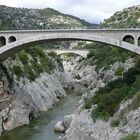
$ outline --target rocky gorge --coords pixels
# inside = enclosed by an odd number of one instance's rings
[[[71,61],[69,57],[69,61],[65,61],[63,62],[64,68],[65,68],[67,73],[71,73],[71,77],[72,76],[74,81],[83,85],[87,87],[88,91],[84,94],[83,94],[82,98],[79,102],[78,108],[76,110],[75,114],[69,115],[70,116],[65,116],[63,121],[56,124],[55,129],[58,128],[57,132],[58,131],[62,131],[58,129],[66,127],[65,132],[66,135],[62,138],[60,137],[57,139],[64,140],[75,140],[73,139],[79,140],[81,139],[86,140],[94,140],[92,139],[99,140],[118,140],[128,133],[130,132],[125,132],[124,128],[127,128],[124,126],[120,126],[120,128],[112,127],[111,124],[112,120],[115,119],[116,113],[113,118],[110,118],[108,122],[107,122],[103,120],[98,120],[94,123],[91,117],[91,111],[93,110],[87,109],[83,109],[85,102],[86,98],[90,98],[94,96],[96,91],[99,90],[100,87],[104,87],[108,79],[110,81],[118,78],[117,74],[116,76],[115,74],[118,68],[123,67],[124,67],[124,71],[126,71],[130,68],[134,66],[134,63],[132,59],[128,59],[125,63],[117,62],[111,66],[112,67],[108,70],[100,70],[99,74],[95,69],[96,66],[84,65],[84,60],[79,63],[79,59],[83,59],[79,57],[73,58],[75,57],[71,57]],[[130,101],[128,100],[120,106],[120,110],[118,111],[121,115],[121,111],[126,109],[129,104]],[[135,116],[133,121],[132,121],[130,117],[131,122],[132,123],[128,125],[132,125],[135,120]],[[133,131],[133,128],[130,127],[129,131]],[[101,73],[103,73],[104,77],[101,77]],[[63,128],[62,133],[64,130]],[[124,114],[127,115],[129,114]]]
[[[140,59],[138,55],[104,44],[78,41],[74,42],[70,41],[64,41],[62,42],[55,42],[33,46],[16,54],[2,63],[0,63],[0,118],[0,131],[1,135],[5,132],[24,125],[29,125],[32,120],[39,118],[42,111],[50,112],[50,108],[54,108],[55,104],[61,101],[68,96],[66,93],[68,89],[72,89],[75,95],[81,96],[81,100],[79,102],[75,99],[77,106],[73,114],[68,114],[53,127],[55,131],[64,133],[57,138],[60,140],[139,140],[140,128],[139,122],[140,114],[140,88],[139,84],[140,80]],[[88,28],[94,25],[72,16],[63,14],[52,9],[40,9],[12,8],[4,6],[0,6],[0,30],[13,29],[30,29],[71,28],[69,29],[77,28]],[[135,6],[116,13],[109,19],[104,21],[99,27],[102,28],[106,27],[107,28],[115,27],[120,28],[139,27],[138,23],[140,7],[139,6]],[[83,58],[74,54],[64,54],[60,56],[56,55],[54,52],[46,53],[45,49],[50,47],[59,48],[89,48],[89,53],[86,59]],[[135,24],[129,23],[130,16]],[[40,27],[41,23],[45,23],[45,27]],[[69,102],[68,107],[75,103]],[[132,17],[133,13],[137,15]],[[10,20],[12,24],[8,24]],[[61,112],[59,115],[62,117]]]

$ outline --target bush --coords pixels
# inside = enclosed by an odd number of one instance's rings
[[[137,74],[136,79],[133,84],[133,87],[138,90],[140,90],[140,75],[138,75]]]
[[[42,71],[44,70],[42,65],[38,63],[34,62],[36,61],[31,61],[31,66],[33,70],[34,70],[38,77],[40,74],[40,73],[44,72]]]
[[[53,50],[53,52],[49,52],[48,55],[54,58],[58,56],[57,55]]]
[[[22,76],[23,72],[21,68],[19,66],[15,65],[14,65],[12,69],[13,72],[18,76]]]
[[[86,109],[90,109],[92,105],[93,101],[92,102],[92,98],[88,98],[90,99],[85,99],[84,109],[85,108]]]
[[[119,68],[118,68],[115,74],[115,75],[120,76],[123,74],[124,70],[124,69],[125,68],[121,67]]]
[[[95,54],[95,50],[94,49],[90,49],[89,53],[87,54],[87,58],[90,58],[94,56]]]
[[[111,122],[111,126],[114,127],[118,127],[120,122],[121,121],[117,119],[113,119]]]
[[[90,50],[88,55],[87,58],[89,58],[85,60],[85,63],[87,63],[91,65],[96,65],[96,70],[98,71],[99,69],[104,67],[105,69],[109,69],[111,64],[112,64],[118,61],[124,62],[125,61],[129,58],[132,53],[133,55],[133,53],[116,48],[109,45],[103,44],[96,43],[92,44],[93,48],[92,46],[93,49]],[[89,60],[90,57],[90,62]]]
[[[128,71],[123,74],[123,78],[124,82],[128,84],[129,85],[133,84],[135,82],[136,78],[135,74],[136,76],[136,69],[134,68],[130,68]]]
[[[50,60],[48,59],[50,58],[42,59],[44,58],[40,58],[40,63],[43,68],[43,71],[45,71],[49,73],[53,68],[53,66]]]
[[[125,84],[121,78],[113,81],[112,81],[103,88],[100,88],[99,91],[96,92],[96,94],[92,100],[92,98],[86,101],[85,102],[85,108],[89,108],[93,105],[91,104],[97,104],[97,106],[96,110],[93,110],[92,116],[93,120],[97,119],[98,118],[107,119],[107,117],[113,116],[115,112],[118,108],[121,101],[126,98],[130,97],[135,91],[135,90],[126,84],[126,82]]]
[[[22,57],[22,62],[24,59],[24,70],[25,76],[29,78],[32,81],[34,81],[36,77],[37,78],[40,74],[40,73],[44,72],[44,71],[49,73],[54,67],[51,59],[48,58],[43,50],[41,46],[37,46],[30,48],[26,49],[26,52],[23,53],[23,51],[20,55],[21,59]],[[27,56],[30,55],[30,60],[28,57],[28,64],[25,60],[26,56]]]
[[[127,136],[121,139],[122,140],[139,140],[139,135],[135,133],[131,133],[133,134],[130,134]]]
[[[24,51],[22,51],[18,53],[19,58],[23,64],[27,64],[29,60],[28,58],[28,54]]]
[[[37,76],[36,75],[32,69],[30,65],[26,64],[25,66],[24,64],[24,71],[28,79],[31,79],[29,80],[34,81]]]
[[[140,92],[137,92],[135,97],[133,101],[129,106],[130,111],[131,110],[134,110],[139,107],[140,107]]]
[[[116,80],[109,82],[105,87],[101,88],[97,91],[95,96],[93,98],[86,100],[85,101],[85,108],[88,109],[94,104],[97,104],[97,108],[94,110],[93,110],[91,115],[92,115],[93,120],[97,119],[98,118],[107,119],[107,117],[110,117],[114,115],[114,114],[117,110],[122,100],[127,99],[136,95],[133,105],[129,106],[132,108],[135,108],[140,106],[140,96],[139,92],[140,88],[139,84],[140,82],[140,75],[139,77],[140,71],[140,60],[138,60],[135,66],[123,74],[123,78],[122,79],[120,78]]]
[[[97,118],[98,119],[102,119],[106,121],[108,120],[109,116],[110,115],[106,112],[100,112],[96,109],[94,110],[92,110],[91,115],[93,121],[95,122]]]

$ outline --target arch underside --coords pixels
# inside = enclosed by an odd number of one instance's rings
[[[136,42],[134,40],[136,39],[132,36],[134,35],[125,35],[124,37],[123,35],[122,41],[123,41],[133,44]]]
[[[11,43],[15,41],[16,41],[16,37],[15,36],[11,36],[8,38],[8,42]]]
[[[49,41],[51,42],[55,40],[57,41],[68,40],[78,40],[87,41],[98,42],[108,44],[117,47],[125,49],[131,51],[135,53],[140,54],[140,47],[137,46],[123,41],[107,37],[100,36],[96,36],[89,34],[75,34],[63,33],[61,34],[50,34],[34,36],[27,38],[22,39],[11,43],[4,46],[0,48],[0,60],[2,61],[13,55],[15,53],[30,46],[37,44],[42,43]]]

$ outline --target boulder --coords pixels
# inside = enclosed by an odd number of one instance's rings
[[[57,123],[54,127],[54,131],[61,133],[65,132],[65,130],[66,130],[63,122],[61,121],[57,122]]]

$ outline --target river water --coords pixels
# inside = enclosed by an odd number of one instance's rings
[[[0,140],[57,140],[58,136],[62,135],[64,134],[55,133],[53,130],[54,125],[58,122],[58,121],[63,120],[63,116],[68,115],[73,113],[76,108],[76,106],[78,102],[80,99],[80,97],[73,94],[68,94],[67,96],[54,106],[54,108],[46,112],[42,112],[40,118],[35,120],[32,120],[29,125],[14,129],[14,130],[7,132],[3,133],[3,134],[0,138]]]

